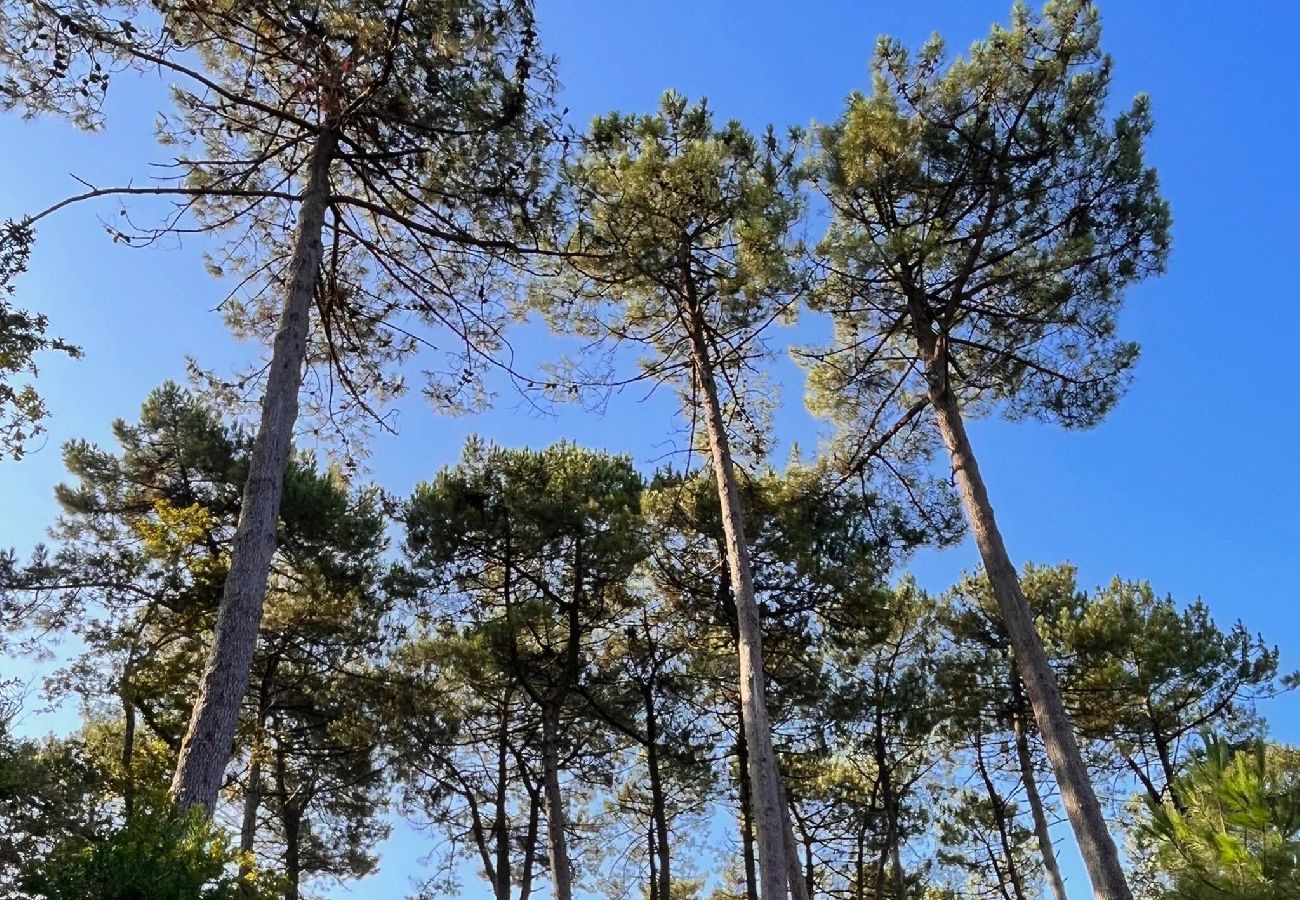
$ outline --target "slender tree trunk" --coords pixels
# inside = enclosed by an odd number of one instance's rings
[[[1033,821],[1036,838],[1054,900],[1068,900],[1063,880],[1055,853],[1044,805],[1039,791],[1028,738],[1025,705],[1017,674],[1013,670],[1010,674],[1013,704],[1012,717],[1018,763]]]
[[[856,838],[856,857],[854,862],[855,878],[853,896],[855,900],[864,900],[866,894],[865,873],[865,863],[867,821],[864,817]]]
[[[741,817],[742,858],[745,877],[746,900],[758,900],[758,883],[754,836],[754,830],[747,745],[745,736],[742,711],[736,747],[738,762],[738,783]]]
[[[963,506],[1003,619],[1026,690],[1057,779],[1064,807],[1070,820],[1096,897],[1100,900],[1130,900],[1132,896],[1083,759],[1055,677],[997,523],[955,395],[948,387],[946,353],[927,321],[916,322],[916,336],[926,370],[929,398],[941,436],[948,450]]]
[[[299,900],[301,873],[300,853],[301,833],[301,815],[293,804],[286,806],[282,820],[286,845],[284,869],[284,900]]]
[[[252,752],[245,788],[240,834],[240,849],[241,857],[239,868],[241,882],[251,894],[251,877],[253,873],[252,856],[255,841],[257,822],[257,814],[261,798],[261,752],[260,741],[255,740]]]
[[[121,757],[121,763],[123,770],[123,809],[125,822],[130,823],[133,817],[135,804],[134,752],[136,729],[136,712],[134,704],[131,699],[129,690],[124,683],[121,697],[124,719],[123,741]]]
[[[277,542],[277,528],[283,485],[296,419],[314,294],[322,262],[322,236],[329,198],[329,169],[336,147],[336,137],[327,129],[318,138],[309,163],[309,173],[298,214],[298,226],[283,310],[273,345],[259,429],[254,443],[213,640],[171,786],[173,798],[182,810],[198,805],[211,817],[231,755],[241,704],[246,692],[261,619],[270,564]]]
[[[285,763],[285,753],[277,738],[273,769],[279,804],[279,812],[285,843],[284,868],[284,900],[298,900],[301,876],[300,846],[303,805],[295,789],[291,789]]]
[[[721,506],[721,516],[737,618],[739,654],[740,694],[749,758],[751,797],[757,838],[761,900],[780,900],[788,894],[789,875],[779,773],[766,706],[760,617],[754,590],[750,552],[744,530],[742,505],[713,369],[705,337],[703,320],[697,308],[692,308],[691,336],[694,366],[702,401],[710,452]]]
[[[528,787],[530,798],[528,823],[524,845],[524,856],[520,874],[520,885],[519,900],[529,900],[531,894],[536,858],[536,853],[539,829],[540,803],[535,791],[535,785]],[[525,773],[524,780],[528,779]]]
[[[507,799],[510,695],[508,691],[502,707],[498,743],[498,759],[493,836],[496,862],[492,873],[496,900],[510,900],[511,886],[511,852],[507,813]]]
[[[558,750],[554,714],[549,710],[543,713],[543,768],[550,865],[553,883],[555,900],[572,900],[571,868],[567,847],[565,806],[559,778]]]
[[[1026,900],[1023,881],[1015,857],[1015,853],[1007,828],[1008,818],[1006,804],[990,775],[984,760],[983,743],[983,736],[977,732],[975,739],[976,768],[984,784],[993,813],[996,818],[999,843],[1006,868],[1007,879],[1010,883],[1011,894],[1007,894],[1004,886],[1003,894],[1018,900]]]
[[[800,864],[799,844],[793,828],[791,808],[782,782],[778,783],[782,805],[783,833],[788,871],[788,886],[792,900],[809,900],[814,879],[812,850],[811,845],[807,846],[806,868]]]
[[[657,863],[652,857],[651,864],[658,893],[651,892],[650,900],[670,900],[671,890],[670,862],[671,852],[669,841],[667,802],[663,788],[658,756],[658,731],[653,688],[648,681],[643,687],[643,696],[646,713],[646,735],[647,765],[651,790],[653,833],[652,843],[657,857]]]

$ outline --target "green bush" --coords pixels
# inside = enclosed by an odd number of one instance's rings
[[[72,840],[56,848],[26,881],[25,888],[40,900],[244,900],[258,895],[253,884],[242,884],[236,873],[237,858],[223,832],[199,815],[178,816],[174,813],[145,812],[96,840]]]

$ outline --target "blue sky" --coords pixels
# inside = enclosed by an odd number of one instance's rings
[[[1299,667],[1300,497],[1293,456],[1300,437],[1300,410],[1291,391],[1296,363],[1288,338],[1300,331],[1300,304],[1289,301],[1300,193],[1293,177],[1300,116],[1291,49],[1300,30],[1300,6],[1283,0],[1224,3],[1103,1],[1104,45],[1116,57],[1115,101],[1150,92],[1157,126],[1149,150],[1174,213],[1174,250],[1167,276],[1132,290],[1121,328],[1145,348],[1134,388],[1101,427],[1079,434],[1034,424],[978,423],[972,434],[1013,558],[1043,562],[1071,560],[1087,587],[1119,575],[1145,579],[1181,600],[1202,596],[1221,620],[1240,618],[1281,646],[1284,666]],[[565,103],[578,124],[602,111],[649,111],[666,87],[708,98],[717,112],[757,128],[835,117],[848,90],[868,87],[867,64],[876,34],[891,33],[913,47],[937,30],[959,51],[1008,15],[1006,0],[820,0],[813,2],[678,0],[607,2],[538,0],[544,42],[559,56]],[[41,228],[31,271],[19,285],[23,304],[48,314],[58,332],[86,347],[84,361],[47,360],[40,381],[54,415],[47,447],[21,463],[0,462],[0,545],[28,550],[55,516],[51,490],[62,474],[57,445],[76,435],[105,440],[113,417],[133,417],[146,392],[165,378],[183,379],[186,352],[213,367],[227,366],[252,351],[233,345],[212,310],[223,290],[201,270],[198,241],[170,250],[129,250],[112,244],[95,220],[107,207],[69,209]],[[674,446],[673,405],[630,394],[614,398],[603,417],[572,409],[553,419],[536,417],[506,401],[489,414],[458,420],[438,419],[414,402],[403,404],[398,437],[379,437],[371,463],[376,480],[399,493],[454,459],[466,434],[476,431],[505,444],[543,445],[560,437],[631,453],[648,467]],[[76,189],[71,174],[106,184],[144,175],[146,161],[160,159],[149,130],[160,90],[120,84],[106,132],[83,136],[61,122],[0,118],[0,218],[32,211]],[[421,845],[405,835],[392,845],[382,874],[357,892],[385,897],[403,889]],[[940,589],[976,560],[966,543],[948,552],[923,554],[912,566],[924,586]],[[796,370],[782,363],[786,392],[778,430],[810,448],[819,430],[803,411]],[[1300,700],[1287,698],[1269,709],[1277,735],[1300,742]],[[1088,896],[1081,876],[1070,859],[1072,894]]]

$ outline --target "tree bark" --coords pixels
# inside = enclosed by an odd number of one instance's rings
[[[543,716],[543,769],[550,866],[553,883],[555,900],[572,900],[572,890],[570,861],[567,849],[566,826],[567,826],[563,796],[560,784],[556,730],[553,714],[548,711]]]
[[[758,887],[757,864],[755,852],[754,831],[747,743],[745,739],[743,716],[743,712],[740,717],[740,726],[736,747],[738,763],[738,789],[741,811],[742,860],[745,878],[746,900],[758,900]]]
[[[789,878],[784,820],[782,809],[780,779],[765,699],[765,681],[762,657],[761,623],[755,594],[749,548],[744,531],[742,505],[710,355],[705,337],[703,319],[692,297],[690,337],[695,371],[701,395],[711,458],[721,507],[721,516],[737,618],[740,685],[740,696],[749,760],[751,802],[755,825],[761,900],[779,900],[788,894]]]
[[[309,175],[303,194],[285,301],[273,346],[259,429],[253,446],[228,573],[221,598],[213,642],[171,784],[172,797],[182,810],[198,805],[211,817],[232,752],[241,703],[246,693],[261,620],[270,564],[277,544],[277,527],[284,480],[297,416],[312,304],[322,261],[322,236],[329,199],[329,168],[336,149],[336,137],[327,129],[319,135],[309,163]]]
[[[1110,835],[1045,650],[998,527],[957,400],[948,385],[946,351],[925,318],[913,323],[921,357],[925,366],[929,398],[943,442],[947,447],[961,500],[1001,614],[1045,746],[1096,897],[1100,900],[1132,900],[1115,845]]]
[[[658,756],[658,729],[652,685],[648,682],[642,686],[646,713],[646,737],[647,765],[651,792],[654,845],[657,863],[652,859],[654,882],[658,889],[657,895],[652,891],[650,900],[671,900],[670,854],[667,803],[663,788]]]
[[[814,879],[812,849],[811,845],[806,846],[807,853],[806,866],[801,866],[800,861],[799,843],[793,828],[791,808],[782,782],[778,784],[782,804],[783,824],[783,833],[788,871],[788,884],[791,900],[810,900]]]
[[[1013,703],[1012,717],[1017,757],[1025,790],[1044,867],[1054,900],[1068,900],[1065,887],[1056,856],[1042,799],[1038,790],[1035,770],[1029,744],[1023,698],[1017,674],[1013,671],[1010,675]]]

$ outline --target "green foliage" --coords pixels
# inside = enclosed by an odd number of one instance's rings
[[[149,813],[136,816],[127,824],[112,830],[96,840],[71,840],[53,850],[40,869],[28,877],[26,887],[39,900],[230,900],[246,900],[260,896],[255,887],[241,882],[231,871],[235,857],[223,832],[197,814],[182,818],[170,813]]]
[[[159,141],[170,148],[167,186],[104,188],[100,194],[174,194],[177,206],[155,227],[134,227],[128,215],[107,228],[114,241],[145,245],[176,229],[217,233],[228,240],[208,260],[209,271],[234,285],[221,310],[235,333],[269,341],[279,317],[290,257],[291,227],[314,149],[329,144],[329,222],[307,353],[306,399],[322,433],[336,434],[338,425],[363,425],[406,388],[399,365],[431,344],[411,328],[418,322],[447,350],[438,365],[426,367],[425,393],[440,407],[458,409],[487,400],[478,376],[502,345],[499,329],[505,312],[497,289],[498,264],[521,244],[533,244],[549,215],[546,181],[552,132],[553,63],[540,49],[531,5],[510,0],[336,0],[307,4],[253,0],[5,0],[0,3],[0,108],[61,115],[88,129],[100,128],[109,87],[132,75],[162,71],[171,81],[171,105],[157,115]],[[263,374],[256,365],[234,384],[212,377],[210,385],[234,402]]]
[[[30,254],[32,231],[28,226],[3,221],[0,225],[0,455],[7,455],[16,460],[22,457],[33,440],[45,431],[44,422],[48,414],[42,398],[31,383],[16,380],[37,376],[35,357],[42,352],[55,351],[77,358],[82,354],[80,349],[62,340],[47,335],[48,322],[45,316],[27,312],[12,305],[10,301],[15,291],[14,279],[25,271]]]
[[[76,440],[64,448],[71,480],[56,491],[64,513],[53,532],[58,544],[25,567],[6,571],[7,627],[27,630],[26,649],[43,653],[53,640],[76,637],[78,645],[46,684],[52,697],[77,696],[86,711],[79,756],[92,760],[106,799],[162,807],[225,578],[251,443],[247,433],[224,421],[210,400],[169,383],[150,393],[136,422],[114,422],[118,447],[111,450]],[[382,627],[391,608],[377,587],[385,541],[377,494],[369,489],[352,490],[337,471],[320,469],[311,455],[299,454],[287,468],[280,535],[249,695],[235,750],[247,767],[241,787],[260,811],[254,848],[266,858],[286,851],[285,821],[296,828],[301,877],[359,876],[374,868],[373,847],[387,831],[376,815],[386,783],[374,765],[377,743],[370,669],[382,655]],[[254,755],[263,766],[261,778],[250,777]]]
[[[111,816],[101,798],[104,775],[93,759],[87,756],[78,738],[33,740],[14,736],[12,726],[21,706],[13,699],[5,696],[0,707],[0,898],[18,896],[20,882],[46,859],[53,849],[70,841],[89,840],[109,826]]]
[[[1083,736],[1101,741],[1129,769],[1137,772],[1146,792],[1155,799],[1177,790],[1177,777],[1195,745],[1198,733],[1208,729],[1235,740],[1259,731],[1257,703],[1284,691],[1292,679],[1279,677],[1279,652],[1239,621],[1225,629],[1216,624],[1202,600],[1180,605],[1171,597],[1157,595],[1149,583],[1117,579],[1091,594],[1079,596],[1060,628],[1061,651],[1069,661],[1063,672],[1067,699],[1075,710],[1075,721]]]
[[[1098,11],[1088,0],[1060,0],[1037,15],[1021,4],[1014,8],[1010,27],[997,26],[965,56],[948,61],[938,36],[912,56],[894,40],[881,38],[874,60],[872,93],[850,95],[842,119],[819,130],[812,172],[835,217],[818,250],[826,273],[812,302],[835,320],[833,345],[808,353],[810,404],[842,426],[849,460],[860,464],[866,447],[906,462],[927,448],[913,424],[914,405],[926,396],[931,375],[972,415],[998,410],[1012,417],[1037,417],[1080,428],[1099,421],[1123,391],[1138,347],[1116,337],[1115,320],[1127,286],[1162,269],[1169,247],[1169,212],[1142,151],[1152,127],[1149,101],[1142,95],[1112,121],[1106,111],[1112,65],[1101,49]]]
[[[1300,750],[1255,739],[1236,745],[1207,733],[1204,753],[1173,783],[1180,803],[1148,801],[1143,833],[1153,846],[1156,866],[1165,879],[1162,896],[1171,900],[1290,900],[1300,896]]]
[[[678,387],[688,414],[695,415],[693,334],[706,341],[710,366],[748,439],[762,442],[765,386],[744,380],[766,353],[761,336],[773,322],[791,322],[797,313],[800,284],[799,249],[789,234],[802,209],[795,171],[795,141],[781,142],[770,128],[760,140],[733,120],[719,128],[707,103],[689,104],[683,95],[665,93],[657,114],[598,116],[584,139],[582,154],[564,168],[561,179],[577,217],[560,247],[569,254],[558,271],[532,285],[532,302],[553,328],[604,344],[630,343],[647,352],[641,378]],[[554,387],[609,386],[609,372],[563,371]]]

